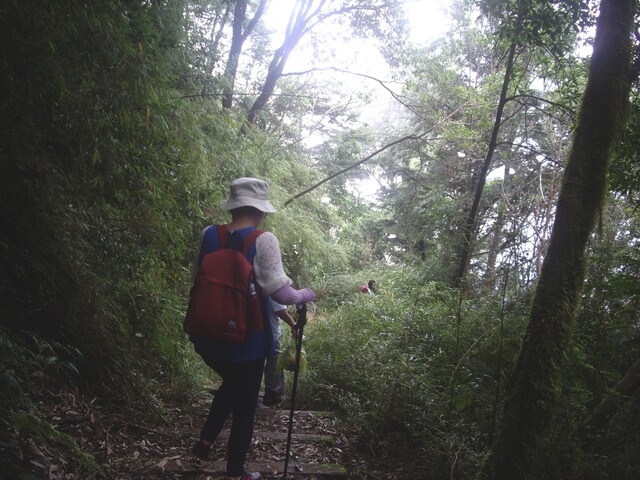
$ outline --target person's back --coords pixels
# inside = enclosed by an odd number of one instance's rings
[[[200,439],[190,451],[201,460],[207,458],[214,443],[231,413],[233,418],[228,444],[227,469],[225,480],[257,480],[261,478],[260,473],[249,473],[244,470],[245,459],[251,442],[258,396],[263,374],[265,358],[274,352],[271,328],[268,320],[262,330],[248,333],[247,338],[242,344],[235,345],[214,339],[196,335],[189,335],[196,351],[203,359],[222,379],[222,383],[214,395],[208,416],[200,434]],[[261,297],[262,312],[263,318],[269,319],[271,307],[271,296],[282,304],[299,304],[316,298],[310,289],[296,290],[291,287],[291,281],[284,272],[278,240],[271,232],[264,232],[256,240],[247,254],[247,259],[252,263],[255,273],[257,292]],[[221,208],[231,212],[232,220],[226,227],[227,232],[234,232],[245,238],[260,225],[267,213],[276,212],[267,198],[268,186],[265,182],[252,178],[242,178],[232,182],[230,198]],[[203,231],[197,261],[192,275],[195,280],[202,258],[221,246],[209,227]]]
[[[252,333],[264,329],[263,299],[259,294],[252,263],[256,252],[254,241],[264,232],[253,228],[242,229],[229,234],[226,224],[206,228],[201,244],[198,272],[191,292],[184,324],[184,332],[194,336],[221,340],[223,345],[228,343],[239,344],[247,344],[250,338],[255,343]]]

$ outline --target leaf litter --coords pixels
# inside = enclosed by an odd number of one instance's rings
[[[73,455],[55,438],[44,438],[13,429],[7,421],[3,419],[10,440],[0,446],[0,452],[7,462],[13,466],[20,465],[25,479],[70,480],[105,478],[116,480],[157,480],[191,478],[217,480],[223,478],[221,473],[213,468],[213,463],[224,462],[226,455],[226,438],[225,431],[214,445],[208,461],[200,462],[191,455],[190,449],[197,438],[209,408],[210,399],[204,396],[181,403],[175,399],[155,399],[156,405],[144,414],[137,414],[113,404],[103,404],[96,398],[86,398],[77,392],[62,391],[45,398],[38,404],[39,416],[49,423],[61,434],[72,439],[79,448]],[[340,432],[334,416],[320,412],[295,411],[292,432],[305,438],[292,441],[289,465],[303,475],[287,475],[292,479],[322,480],[328,477],[304,474],[304,464],[343,464],[349,473],[347,478],[368,478],[374,480],[395,480],[402,477],[398,471],[389,471],[383,474],[358,453],[355,446],[357,441]],[[284,464],[286,452],[286,438],[289,422],[290,411],[260,407],[256,418],[254,435],[247,459],[247,463],[264,463],[277,466],[270,472],[262,472],[264,480],[279,480],[281,475],[275,470]],[[102,472],[96,472],[87,467],[92,464],[99,466]],[[285,403],[279,408],[289,408]]]

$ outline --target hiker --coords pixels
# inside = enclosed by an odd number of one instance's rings
[[[284,393],[284,371],[277,372],[277,353],[280,348],[280,343],[281,329],[280,320],[284,321],[291,329],[292,338],[296,338],[297,334],[297,330],[296,323],[289,313],[286,306],[272,300],[272,311],[270,316],[273,338],[276,354],[268,356],[266,360],[264,377],[265,393],[262,402],[264,406],[273,406],[278,404],[282,401],[282,397]]]
[[[367,284],[363,285],[360,289],[361,293],[372,295],[374,295],[376,291],[376,284],[375,280],[369,280]]]
[[[203,359],[222,379],[222,383],[214,395],[208,415],[200,434],[200,438],[190,451],[202,460],[207,458],[228,417],[232,414],[232,424],[227,446],[227,469],[224,480],[259,480],[262,476],[257,472],[248,473],[244,469],[245,459],[252,440],[255,416],[266,356],[275,354],[270,322],[265,320],[263,330],[248,332],[244,343],[234,344],[197,335],[189,335],[196,351]],[[285,273],[282,263],[279,243],[275,235],[269,232],[264,232],[258,236],[245,256],[254,266],[257,294],[261,297],[262,319],[269,319],[272,298],[284,305],[301,304],[315,299],[315,294],[308,288],[297,290],[291,287],[292,282]],[[230,212],[232,221],[225,226],[228,232],[236,232],[244,239],[261,224],[267,214],[276,211],[268,199],[268,183],[255,178],[240,178],[231,182],[229,199],[221,208]],[[192,274],[195,281],[200,263],[206,254],[216,250],[208,232],[216,233],[216,229],[205,228],[201,239],[197,264]]]

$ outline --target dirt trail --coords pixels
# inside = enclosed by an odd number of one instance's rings
[[[186,404],[168,400],[158,400],[148,408],[149,415],[136,417],[115,405],[102,405],[98,399],[86,398],[77,393],[63,392],[51,396],[38,405],[39,415],[55,426],[55,433],[41,435],[23,429],[21,434],[12,433],[10,442],[1,446],[3,459],[0,463],[0,478],[12,478],[62,480],[75,480],[91,478],[92,458],[99,466],[105,478],[116,480],[134,480],[198,478],[215,480],[222,477],[226,447],[225,431],[221,436],[211,454],[211,461],[199,462],[189,452],[208,410],[210,398],[204,395]],[[295,433],[289,465],[295,471],[302,467],[302,473],[287,476],[292,479],[322,480],[342,478],[354,479],[395,480],[402,478],[398,473],[381,473],[369,461],[361,460],[350,438],[339,432],[334,417],[316,412],[295,412],[293,429]],[[289,411],[261,407],[256,417],[255,433],[247,461],[249,467],[260,465],[264,480],[279,480],[282,474],[276,472],[284,463]],[[344,467],[342,475],[313,474],[313,465],[340,465]],[[73,452],[65,438],[71,439],[80,447],[80,451]],[[17,477],[21,472],[27,476]]]

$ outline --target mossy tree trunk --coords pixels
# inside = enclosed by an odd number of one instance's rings
[[[635,4],[634,0],[602,0],[587,83],[558,202],[553,230],[534,297],[529,321],[505,406],[503,422],[498,438],[478,477],[485,479],[519,479],[534,478],[542,440],[552,417],[561,366],[567,348],[572,320],[577,306],[584,277],[584,250],[606,194],[606,174],[609,157],[617,137],[623,128],[628,107],[630,86],[630,34]]]

